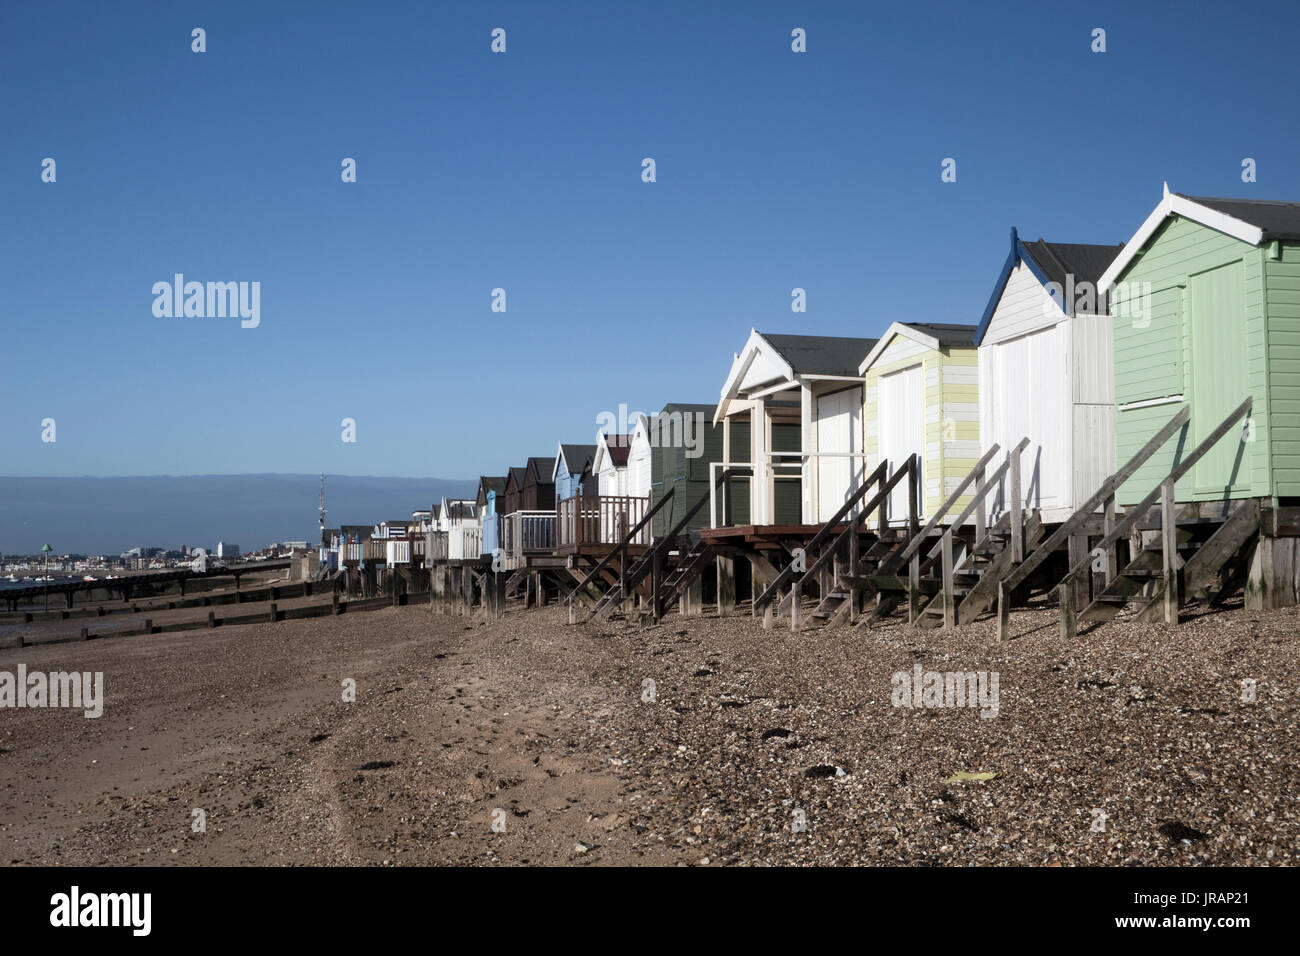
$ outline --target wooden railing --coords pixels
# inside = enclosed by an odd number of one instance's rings
[[[445,533],[448,537],[448,556],[450,560],[463,560],[478,561],[482,554],[482,529],[476,525],[465,525],[456,527]]]
[[[448,560],[449,551],[448,532],[432,531],[426,534],[425,543],[426,563],[431,564]]]
[[[528,553],[546,552],[555,551],[556,512],[552,511],[518,511],[504,517],[502,525],[503,536],[502,549],[508,556],[517,559]]]
[[[649,497],[615,496],[578,496],[558,501],[556,516],[556,548],[576,548],[585,545],[600,545],[611,546],[620,542],[629,531],[640,523],[649,507]],[[628,543],[634,545],[649,545],[651,538],[651,530],[648,525],[641,528]]]

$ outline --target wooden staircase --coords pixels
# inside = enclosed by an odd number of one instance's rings
[[[780,570],[753,601],[752,609],[754,616],[763,615],[764,627],[769,627],[776,617],[788,612],[792,630],[798,630],[804,622],[803,593],[806,582],[818,579],[819,573],[830,582],[809,615],[809,622],[823,626],[854,618],[857,599],[847,581],[860,578],[864,569],[879,569],[908,539],[917,522],[915,515],[918,477],[917,455],[911,455],[892,475],[888,475],[888,462],[882,462],[803,548],[803,565],[793,560]],[[887,501],[893,490],[905,477],[908,482],[909,517],[907,529],[890,529],[887,524]],[[865,552],[861,551],[863,526],[871,514],[879,514],[879,526]],[[878,486],[880,490],[855,513],[851,514],[870,490]],[[844,574],[836,563],[836,557],[847,558],[848,573]],[[842,523],[844,528],[832,540],[832,536]]]
[[[570,612],[570,623],[575,623],[574,607],[577,596],[620,554],[623,558],[620,564],[621,573],[618,579],[593,606],[588,617],[589,621],[609,614],[620,604],[635,593],[647,577],[652,577],[648,594],[655,620],[661,619],[668,602],[676,601],[713,556],[712,549],[696,536],[684,536],[683,532],[689,523],[710,500],[708,496],[703,496],[683,514],[664,536],[654,541],[646,551],[629,566],[627,558],[627,546],[658,512],[674,498],[675,489],[669,489],[613,549],[567,596]],[[669,554],[674,550],[682,551],[673,573],[665,578],[664,572]],[[733,474],[733,469],[722,469],[715,482],[715,488],[723,485]],[[690,542],[690,548],[680,548],[680,542]]]
[[[1027,437],[1011,450],[1006,459],[990,475],[986,470],[1001,449],[996,443],[988,449],[922,529],[881,562],[875,575],[851,578],[847,584],[877,596],[877,606],[865,620],[871,624],[892,612],[906,597],[909,605],[909,621],[921,627],[952,627],[962,618],[961,607],[971,619],[975,613],[967,601],[989,590],[996,594],[996,583],[1042,531],[1035,515],[1026,523],[1019,502],[1020,455],[1028,445]],[[999,488],[1010,473],[1009,509],[990,527],[986,521],[988,493]],[[972,500],[945,528],[942,524],[961,497],[969,493]],[[905,565],[909,571],[905,577],[899,573]]]
[[[1131,602],[1139,603],[1139,620],[1176,623],[1187,593],[1202,592],[1217,580],[1221,571],[1258,532],[1261,518],[1257,501],[1244,501],[1207,535],[1205,522],[1179,522],[1175,496],[1176,483],[1250,412],[1253,402],[1248,397],[1190,452],[1181,458],[1160,483],[1108,530],[1093,550],[1111,554],[1117,542],[1147,516],[1158,508],[1160,537],[1145,544],[1124,569],[1112,575],[1107,564],[1104,587],[1081,611],[1077,609],[1080,593],[1086,589],[1093,558],[1091,554],[1074,564],[1056,587],[1061,601],[1060,624],[1062,637],[1075,637],[1079,621],[1102,621],[1112,619]],[[1186,406],[1173,421],[1185,424],[1190,417]]]
[[[687,589],[701,574],[714,556],[713,548],[701,538],[694,536],[689,549],[680,554],[677,564],[664,580],[659,590],[657,600],[661,609],[665,612],[678,602]]]

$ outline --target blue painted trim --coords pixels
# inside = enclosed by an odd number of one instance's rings
[[[1010,275],[1018,263],[1023,262],[1039,282],[1046,288],[1050,280],[1019,239],[1017,229],[1013,226],[1010,231],[1010,251],[995,283],[994,288],[974,335],[974,345],[979,346],[982,342]]]

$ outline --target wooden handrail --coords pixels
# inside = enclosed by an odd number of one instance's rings
[[[906,461],[889,479],[885,485],[836,538],[830,547],[824,549],[815,562],[807,568],[802,577],[809,577],[830,561],[842,543],[847,540],[876,508],[883,504],[900,480],[909,473],[913,460],[918,456],[914,453]]]
[[[1021,562],[1003,581],[1004,590],[1009,593],[1020,584],[1063,542],[1090,518],[1101,504],[1117,491],[1162,445],[1190,419],[1190,406],[1185,403],[1178,413],[1120,469],[1104,481],[1098,490],[1066,521]]]
[[[988,491],[998,483],[1003,475],[1008,471],[1013,458],[1007,457],[992,474],[983,480],[966,507],[960,514],[944,531],[944,535],[950,535],[955,527],[959,527],[971,514],[975,510],[982,495],[987,495]],[[933,558],[940,554],[942,547],[941,543],[935,546],[927,555],[927,559]],[[1018,452],[1022,451],[1029,443],[1029,438],[1024,438],[1014,451]]]
[[[1000,449],[1000,445],[995,442],[963,479],[957,488],[918,534],[914,536],[899,556],[901,562],[906,562],[920,549],[925,539],[954,505],[969,485]],[[1022,446],[1028,442],[1024,439]]]
[[[625,545],[633,539],[636,535],[654,516],[662,507],[674,497],[676,489],[670,489],[663,498],[648,510],[641,519],[624,537],[583,579],[578,585],[573,588],[565,598],[566,602],[571,605],[574,598],[602,570],[611,562],[615,555],[623,551]]]
[[[1093,550],[1105,549],[1119,540],[1152,507],[1166,485],[1173,486],[1182,477],[1216,444],[1221,440],[1238,420],[1249,412],[1253,405],[1253,398],[1247,398],[1204,439],[1192,452],[1170,471],[1155,488],[1125,515],[1097,544]],[[1090,566],[1094,556],[1090,553],[1068,571],[1060,583],[1067,583],[1076,579]]]
[[[883,484],[882,488],[877,494],[860,512],[845,531],[838,536],[834,545],[827,553],[833,553],[850,529],[854,529],[885,500],[903,475],[907,474],[908,466],[901,467],[888,481],[884,481],[888,466],[888,461],[882,461],[851,497],[833,519],[824,526],[805,547],[805,553],[811,550],[829,535],[830,531],[874,484]],[[794,577],[793,563],[786,566],[752,603],[752,612],[754,616],[771,601],[776,591]],[[812,572],[810,568],[801,573],[804,577]]]

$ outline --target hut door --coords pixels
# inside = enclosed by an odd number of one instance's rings
[[[1236,262],[1189,277],[1188,289],[1191,336],[1191,433],[1197,444],[1207,437],[1249,394],[1246,364],[1246,333],[1242,263]],[[1193,468],[1195,491],[1215,494],[1248,488],[1249,483],[1248,460],[1237,458],[1248,448],[1240,441],[1241,431],[1239,427],[1231,430]]]
[[[844,455],[861,452],[861,431],[862,391],[856,387],[821,396],[817,400],[817,448],[819,455],[825,454]],[[818,457],[816,468],[818,495],[818,521],[829,521],[861,482],[861,459],[846,457]]]
[[[881,459],[887,461],[891,475],[914,453],[924,462],[925,410],[922,366],[918,364],[880,377],[879,424]],[[895,487],[889,499],[889,515],[891,520],[903,520],[908,516],[907,481],[903,478]],[[921,503],[924,499],[924,475],[922,470],[918,484],[918,514],[922,511]]]

